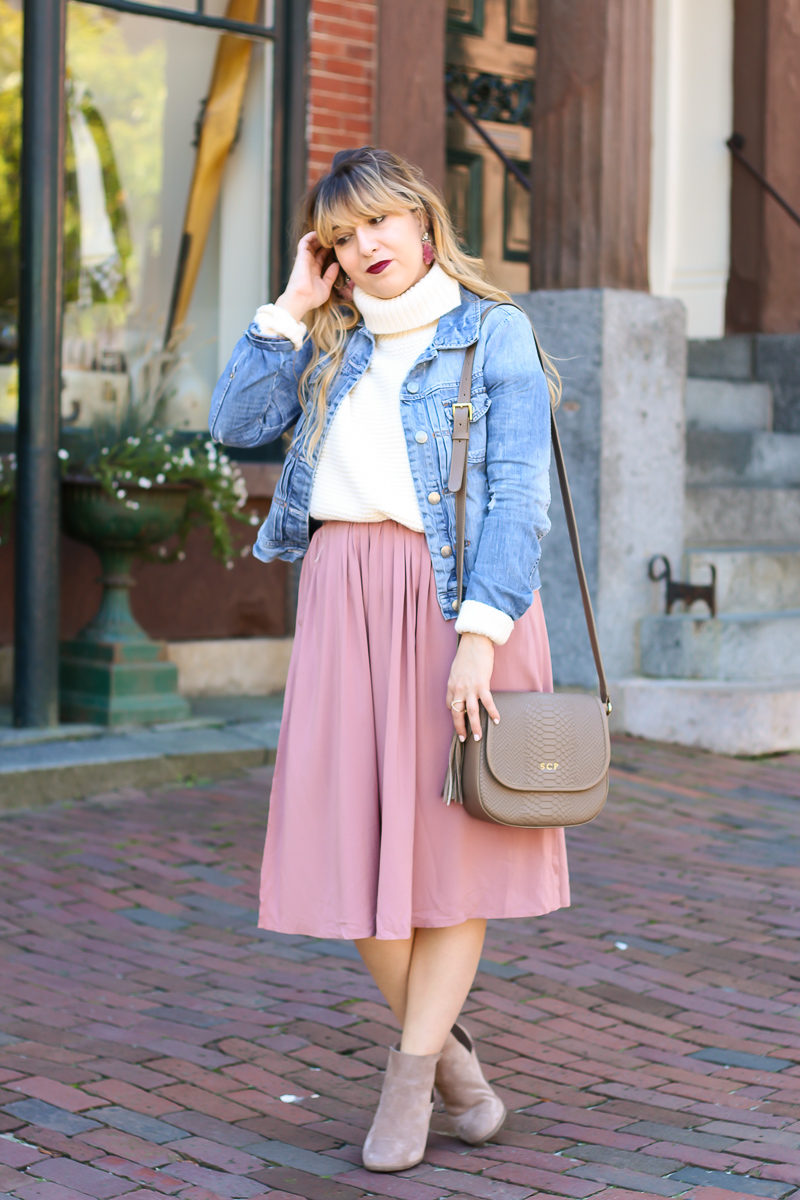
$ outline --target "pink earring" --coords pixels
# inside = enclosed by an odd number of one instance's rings
[[[422,253],[423,261],[426,266],[430,266],[434,262],[435,256],[434,248],[428,230],[422,234]]]

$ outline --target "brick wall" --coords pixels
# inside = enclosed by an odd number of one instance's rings
[[[312,183],[328,169],[333,154],[338,150],[373,142],[375,135],[375,99],[377,44],[377,0],[312,0],[310,16],[310,40],[308,142],[309,148],[308,183]]]

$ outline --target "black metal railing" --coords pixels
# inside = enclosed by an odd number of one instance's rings
[[[787,213],[796,223],[800,226],[800,213],[787,202],[784,198],[766,178],[745,156],[742,151],[745,145],[745,138],[740,133],[735,133],[727,140],[726,145],[736,161],[742,165],[759,183],[762,187]]]
[[[446,87],[445,94],[448,103],[477,133],[501,161],[507,170],[522,186],[531,192],[531,181],[506,154],[499,145],[474,117],[467,107],[450,89]]]

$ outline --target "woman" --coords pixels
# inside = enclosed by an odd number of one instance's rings
[[[261,560],[303,558],[293,652],[272,790],[263,868],[259,925],[276,931],[352,939],[402,1029],[399,1047],[391,1048],[378,1109],[363,1148],[364,1166],[377,1171],[406,1170],[424,1157],[435,1086],[459,1138],[476,1145],[496,1135],[506,1115],[503,1103],[484,1078],[471,1039],[457,1020],[478,968],[487,918],[539,915],[570,903],[563,830],[514,830],[479,822],[440,798],[451,738],[481,737],[479,704],[498,721],[491,689],[552,691],[549,651],[538,589],[539,542],[548,529],[549,393],[527,318],[483,278],[480,262],[461,251],[441,199],[416,168],[386,151],[365,147],[335,155],[330,172],[311,190],[305,208],[305,228],[286,289],[273,305],[263,306],[236,348],[214,394],[210,422],[213,437],[230,445],[257,446],[296,426],[273,502],[253,551]],[[456,596],[454,502],[447,490],[454,404],[466,346],[476,342],[471,399],[464,598]]]

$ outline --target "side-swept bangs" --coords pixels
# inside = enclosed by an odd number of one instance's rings
[[[421,207],[421,199],[406,187],[394,185],[373,167],[362,163],[345,173],[331,175],[321,182],[315,201],[312,214],[313,225],[323,245],[333,246],[338,230],[378,216],[401,211],[418,211]]]

